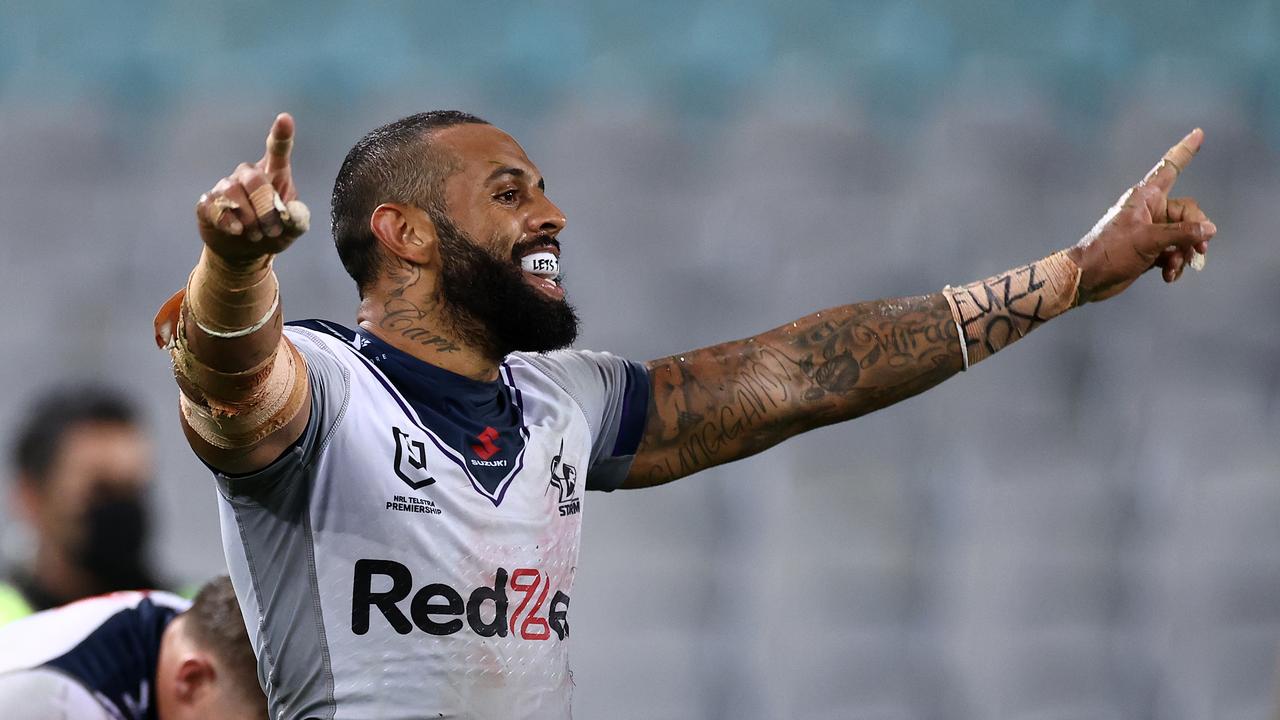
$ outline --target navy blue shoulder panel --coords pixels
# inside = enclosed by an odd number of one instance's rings
[[[611,453],[613,457],[623,457],[635,454],[642,439],[649,411],[650,379],[648,372],[644,365],[628,361],[626,381],[618,433]]]
[[[127,720],[156,720],[155,697],[155,676],[163,630],[180,612],[173,608],[153,603],[149,598],[144,598],[138,605],[113,614],[66,654],[47,662],[42,666],[58,670],[78,680],[100,699],[111,702]]]

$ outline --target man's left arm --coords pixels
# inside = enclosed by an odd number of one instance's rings
[[[1129,189],[1075,247],[969,285],[928,295],[860,303],[828,309],[755,336],[649,362],[650,404],[643,436],[623,488],[641,488],[665,483],[710,467],[755,454],[804,431],[858,417],[920,393],[1004,347],[1070,307],[1115,296],[1153,266],[1162,268],[1165,281],[1174,282],[1197,253],[1203,254],[1216,229],[1192,198],[1167,198],[1177,176],[1198,150],[1204,133],[1197,129],[1175,145],[1141,182]]]

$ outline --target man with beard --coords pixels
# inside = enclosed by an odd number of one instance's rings
[[[101,386],[76,386],[57,389],[35,400],[20,428],[13,452],[15,479],[12,489],[13,507],[35,534],[35,551],[30,563],[11,572],[10,584],[0,584],[0,625],[34,612],[61,605],[83,597],[115,591],[158,586],[146,559],[147,516],[145,494],[150,482],[151,448],[137,421],[135,409],[122,395]]]
[[[262,161],[239,166],[198,201],[196,212],[204,250],[185,291],[174,296],[157,317],[157,340],[173,354],[184,428],[195,452],[216,470],[226,555],[257,654],[273,717],[568,718],[573,684],[567,661],[568,619],[585,490],[654,486],[761,451],[799,432],[861,415],[920,392],[987,357],[1070,307],[1114,296],[1155,265],[1170,282],[1205,252],[1215,229],[1193,200],[1167,196],[1202,141],[1200,130],[1189,134],[1074,247],[978,282],[932,294],[834,307],[765,333],[640,365],[603,353],[561,349],[575,339],[577,322],[559,282],[559,237],[566,219],[547,197],[540,172],[511,137],[472,115],[436,111],[403,119],[367,134],[349,151],[334,185],[332,215],[336,247],[361,296],[356,329],[314,320],[283,329],[272,259],[306,229],[308,214],[296,197],[289,164],[294,125],[288,114],[275,119]]]

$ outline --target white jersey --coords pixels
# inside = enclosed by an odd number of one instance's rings
[[[573,682],[568,663],[569,611],[586,489],[614,489],[625,476],[640,436],[648,400],[648,379],[642,367],[607,354],[565,351],[541,355],[512,354],[502,365],[499,382],[476,382],[421,362],[366,334],[317,320],[286,327],[286,334],[307,360],[313,397],[310,423],[297,445],[264,471],[245,477],[218,476],[224,545],[231,574],[250,632],[273,719],[569,718]]]
[[[168,624],[191,604],[184,599],[165,592],[120,592],[79,601],[32,615],[0,629],[0,717],[10,720],[148,720],[156,718],[154,703],[154,682],[162,635]]]

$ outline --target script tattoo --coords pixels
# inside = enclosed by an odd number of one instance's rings
[[[462,349],[456,343],[419,324],[427,316],[427,312],[406,296],[406,291],[420,280],[421,272],[420,268],[406,264],[402,264],[389,272],[389,277],[397,284],[388,294],[383,306],[383,313],[378,325],[423,346],[447,353],[456,352]]]
[[[757,453],[799,432],[866,414],[930,388],[961,369],[957,329],[947,300],[941,294],[859,304],[827,310],[755,337],[650,362],[651,404],[646,432],[627,483],[631,487],[660,484],[712,466]]]

